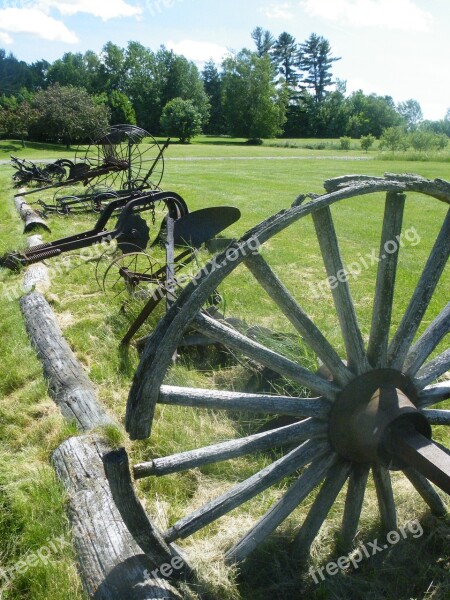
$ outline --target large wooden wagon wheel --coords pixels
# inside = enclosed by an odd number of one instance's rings
[[[322,486],[292,542],[295,555],[305,556],[342,487],[348,482],[342,525],[342,539],[350,546],[356,534],[369,473],[373,476],[383,525],[390,531],[398,527],[390,471],[401,469],[434,513],[442,515],[446,507],[431,481],[450,495],[450,450],[431,440],[433,425],[450,425],[450,410],[428,409],[450,397],[450,380],[438,381],[450,368],[450,348],[430,360],[430,356],[450,330],[450,302],[445,306],[417,340],[417,332],[442,275],[450,253],[450,214],[449,210],[398,327],[390,332],[399,250],[386,254],[387,244],[401,234],[406,192],[418,192],[450,204],[450,183],[440,180],[431,181],[415,176],[388,175],[384,178],[355,176],[326,181],[327,194],[307,200],[301,198],[291,207],[262,222],[207,265],[194,282],[187,286],[148,340],[127,401],[126,428],[132,440],[150,436],[156,403],[207,409],[238,410],[297,417],[291,424],[280,427],[275,422],[271,430],[135,465],[134,478],[161,476],[282,446],[288,447],[282,457],[177,522],[162,535],[167,543],[189,536],[290,475],[295,482],[225,556],[229,563],[241,561],[271,534],[318,485]],[[181,337],[189,326],[309,389],[317,397],[307,398],[167,386],[162,383]],[[326,271],[340,284],[332,287],[333,299],[347,355],[340,356],[261,255],[265,243],[306,215],[312,216]],[[206,298],[243,262],[263,291],[268,294],[324,365],[319,371],[311,370],[251,339],[202,311]],[[339,275],[344,268],[330,206],[345,199],[385,191],[386,198],[369,341],[364,343],[347,279]]]

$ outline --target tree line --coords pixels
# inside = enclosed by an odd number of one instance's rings
[[[106,43],[101,52],[67,53],[52,63],[42,60],[29,64],[0,49],[0,135],[7,138],[17,135],[35,140],[73,142],[84,141],[90,132],[107,124],[134,123],[156,135],[163,134],[175,135],[184,142],[201,132],[216,135],[232,135],[255,141],[271,137],[380,137],[386,129],[397,127],[410,132],[419,129],[450,136],[450,109],[441,121],[423,121],[420,105],[413,99],[396,104],[392,97],[365,93],[360,90],[347,95],[345,81],[333,79],[333,64],[341,58],[334,56],[329,40],[314,33],[300,44],[286,31],[275,38],[270,31],[258,27],[250,34],[255,46],[227,56],[219,67],[211,59],[200,72],[194,63],[162,46],[156,52],[133,40],[124,49],[111,42]]]

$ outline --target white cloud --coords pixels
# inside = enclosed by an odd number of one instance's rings
[[[319,17],[336,21],[356,27],[378,27],[414,31],[428,31],[433,20],[432,14],[416,6],[412,0],[303,0],[300,4],[310,16]]]
[[[214,43],[193,41],[194,40],[183,40],[176,43],[172,41],[167,42],[166,46],[177,54],[180,54],[184,56],[189,60],[199,63],[204,63],[212,58],[217,63],[221,62],[223,59],[229,52],[226,47]]]
[[[6,45],[12,44],[13,43],[13,39],[8,33],[0,31],[0,43]]]
[[[52,8],[58,10],[62,15],[72,16],[79,13],[83,13],[98,17],[105,21],[115,18],[128,17],[137,17],[141,16],[143,12],[142,8],[128,3],[123,0],[38,0],[37,4],[42,8],[48,10]]]
[[[271,5],[263,11],[265,15],[269,18],[274,19],[279,19],[288,20],[293,18],[294,16],[291,3],[279,3]]]
[[[49,16],[42,11],[36,8],[6,8],[0,10],[0,27],[3,36],[8,36],[11,41],[10,33],[20,33],[31,34],[43,39],[68,43],[77,43],[78,39],[75,33],[71,31],[61,22]]]

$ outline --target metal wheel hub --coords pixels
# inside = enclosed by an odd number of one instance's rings
[[[337,452],[346,459],[361,463],[376,463],[393,470],[405,469],[406,465],[391,449],[392,440],[407,430],[413,430],[431,440],[432,430],[426,418],[415,406],[417,398],[415,388],[410,379],[400,372],[392,369],[378,369],[364,374],[353,380],[339,395],[331,412],[329,426],[330,441]]]

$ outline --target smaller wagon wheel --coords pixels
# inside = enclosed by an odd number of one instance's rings
[[[164,170],[164,161],[162,149],[153,137],[145,130],[132,125],[115,125],[106,130],[98,131],[91,136],[91,143],[87,146],[79,146],[76,155],[76,162],[83,162],[89,165],[90,169],[87,173],[85,181],[97,185],[106,185],[116,190],[130,190],[137,189],[135,182],[146,177],[150,169],[152,174],[148,177],[147,189],[157,188],[161,181]]]
[[[125,425],[132,440],[150,436],[156,403],[213,410],[244,411],[269,415],[286,415],[294,418],[291,424],[240,438],[155,459],[134,467],[135,478],[164,476],[274,448],[287,447],[286,453],[271,464],[171,525],[163,535],[167,544],[188,537],[288,477],[293,478],[289,488],[226,554],[227,563],[242,561],[272,533],[320,484],[321,488],[293,539],[292,550],[300,558],[305,556],[338,495],[348,481],[342,525],[342,540],[350,547],[357,531],[370,471],[376,488],[381,519],[388,532],[397,529],[397,514],[390,473],[401,469],[435,515],[442,515],[447,509],[431,481],[450,495],[450,450],[431,440],[433,425],[450,425],[450,411],[430,407],[450,398],[450,383],[439,378],[450,369],[450,349],[430,357],[450,330],[450,302],[441,306],[440,311],[417,338],[420,325],[432,299],[435,307],[441,304],[435,293],[450,255],[450,209],[446,216],[399,325],[392,327],[395,283],[400,247],[388,252],[389,243],[401,234],[406,192],[421,193],[450,205],[450,183],[440,180],[430,181],[417,176],[388,176],[384,178],[354,176],[326,182],[327,193],[303,204],[303,196],[292,207],[266,220],[205,266],[195,281],[185,288],[147,342],[129,394]],[[291,381],[312,390],[313,398],[222,391],[162,385],[177,347],[188,326],[267,367]],[[265,243],[306,216],[311,215],[328,277],[340,284],[332,287],[334,305],[346,353],[345,362],[260,253]],[[201,310],[208,297],[241,264],[245,264],[263,294],[267,294],[325,366],[317,372],[231,328],[228,324],[213,319]],[[365,345],[347,278],[339,276],[345,271],[330,206],[355,197],[383,191],[386,195],[369,341]]]

